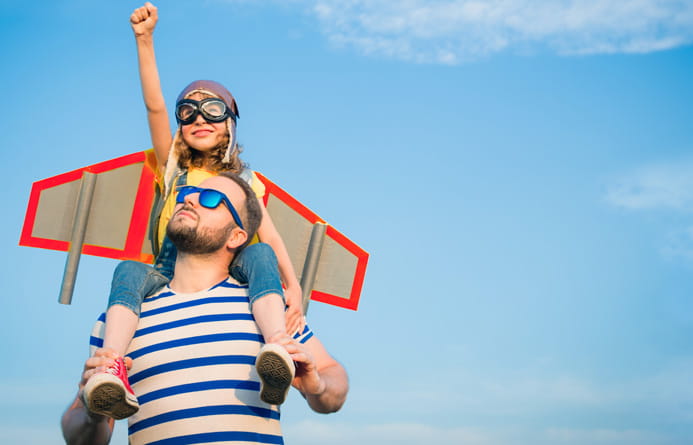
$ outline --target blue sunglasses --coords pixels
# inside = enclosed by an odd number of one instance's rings
[[[199,193],[198,201],[204,208],[215,209],[223,202],[229,210],[234,220],[239,227],[244,230],[244,227],[238,214],[234,207],[231,203],[227,196],[218,190],[202,188],[194,186],[179,186],[177,189],[176,203],[184,203],[185,197],[191,194]]]

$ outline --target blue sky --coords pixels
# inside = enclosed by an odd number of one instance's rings
[[[295,391],[282,411],[287,444],[463,443],[468,444],[680,444],[693,442],[693,286],[690,279],[693,268],[693,4],[687,0],[460,1],[209,0],[194,2],[170,0],[158,4],[160,19],[155,36],[164,93],[170,106],[181,88],[193,79],[208,78],[222,82],[235,94],[240,108],[239,138],[250,166],[271,178],[372,254],[358,312],[312,303],[309,323],[350,373],[352,389],[343,411],[329,416],[313,414]],[[31,182],[150,147],[138,82],[134,40],[127,20],[138,1],[90,2],[75,0],[0,5],[0,78],[9,101],[0,118],[7,180],[2,245],[3,312],[1,316],[0,443],[60,444],[59,417],[74,395],[94,319],[104,307],[114,260],[83,256],[71,307],[56,303],[66,254],[17,246]],[[113,443],[126,443],[124,425],[119,423]]]

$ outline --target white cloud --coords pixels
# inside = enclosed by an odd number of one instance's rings
[[[669,49],[693,43],[693,3],[689,0],[397,0],[264,0],[286,5],[299,5],[317,18],[322,31],[334,46],[354,48],[364,54],[422,63],[454,64],[490,55],[502,51],[526,52],[546,48],[561,54],[643,53]]]
[[[611,429],[605,428],[587,429],[511,427],[514,421],[508,418],[507,425],[502,427],[472,429],[458,427],[446,428],[417,423],[357,424],[308,421],[301,422],[284,429],[284,435],[287,443],[300,443],[304,445],[316,445],[320,444],[343,445],[356,443],[363,445],[397,444],[403,445],[438,444],[492,445],[582,445],[586,444],[601,445],[670,445],[679,444],[681,439],[669,434],[653,432],[642,429]],[[465,420],[460,418],[461,423]]]
[[[308,2],[330,41],[337,45],[354,47],[366,54],[414,61],[452,64],[506,50],[526,51],[545,47],[562,54],[627,53],[644,53],[672,48],[693,42],[693,2],[686,0],[441,0],[404,0],[400,1],[380,0],[316,0]]]
[[[441,443],[446,444],[489,445],[500,443],[497,435],[491,432],[462,428],[446,428],[414,423],[362,424],[357,425],[353,424],[309,421],[304,421],[283,429],[287,442],[308,445],[320,445],[324,444],[339,445],[345,445],[357,443],[363,445],[395,443],[399,445],[411,445]]]
[[[686,163],[654,165],[642,168],[635,172],[621,178],[608,187],[605,200],[616,206],[631,209],[660,209],[693,210],[693,163]]]
[[[687,215],[693,212],[693,162],[689,161],[674,163],[665,163],[643,167],[612,182],[607,188],[605,195],[605,200],[612,205],[630,210],[647,211],[666,210],[677,213]],[[693,264],[693,226],[678,226],[669,229],[667,233],[662,235],[663,239],[660,243],[659,252],[665,259]]]
[[[678,443],[678,439],[661,434],[635,429],[618,430],[610,429],[595,429],[591,430],[585,429],[550,429],[543,434],[547,443],[558,445],[578,444],[605,445],[631,445],[674,444]]]
[[[693,419],[693,383],[690,378],[693,368],[693,358],[684,357],[670,362],[652,374],[614,381],[600,381],[570,374],[538,376],[539,370],[509,371],[503,375],[474,374],[463,370],[445,371],[437,375],[435,381],[412,382],[408,385],[376,385],[369,387],[353,386],[344,412],[335,415],[285,423],[283,429],[287,443],[344,445],[355,443],[362,445],[390,444],[411,445],[435,443],[481,445],[675,445],[690,440],[690,431],[670,430],[672,426],[688,425]],[[665,425],[659,426],[651,419],[667,419]]]
[[[655,416],[666,418],[673,424],[687,424],[693,420],[693,357],[684,357],[671,360],[652,373],[606,381],[568,372],[549,373],[541,367],[521,370],[509,370],[499,374],[474,373],[460,368],[439,370],[434,380],[410,381],[406,384],[394,381],[387,385],[353,386],[348,402],[348,413],[358,413],[371,422],[375,419],[397,419],[397,423],[416,422],[435,418],[439,425],[494,426],[491,430],[512,437],[509,425],[535,425],[538,420],[545,431],[566,428],[579,428],[596,422],[603,428],[625,433],[616,427],[632,430],[640,428],[639,421]],[[471,435],[481,442],[498,438],[480,429],[465,428],[453,431],[448,429],[440,430],[436,434],[448,434]],[[537,429],[526,433],[536,438],[541,432]],[[512,424],[504,425],[502,419],[514,419]]]

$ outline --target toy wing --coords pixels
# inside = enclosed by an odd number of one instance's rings
[[[65,251],[70,251],[80,201],[79,196],[86,176],[90,174],[97,175],[88,212],[88,223],[85,230],[82,253],[117,259],[129,259],[152,263],[153,258],[149,242],[146,238],[150,211],[154,195],[154,169],[156,164],[153,150],[132,154],[79,169],[35,182],[32,187],[19,245]]]
[[[73,283],[80,253],[116,259],[128,259],[151,263],[153,259],[148,233],[149,214],[154,197],[154,171],[156,164],[152,149],[107,161],[35,182],[32,187],[19,245],[44,248],[69,252],[60,301],[69,303],[73,289],[65,289],[69,272]],[[257,174],[267,189],[264,201],[270,215],[285,244],[304,291],[304,307],[310,299],[350,309],[357,310],[368,258],[367,253],[266,177]]]
[[[261,174],[256,172],[266,188],[264,199],[266,208],[285,244],[304,293],[304,308],[307,301],[306,292],[310,292],[310,299],[350,309],[357,310],[368,260],[368,253],[282,189]]]

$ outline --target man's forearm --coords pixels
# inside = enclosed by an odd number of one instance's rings
[[[110,441],[114,423],[113,419],[103,416],[90,416],[80,400],[76,399],[71,406],[66,410],[62,417],[61,422],[62,431],[67,445],[107,445]]]
[[[324,389],[320,394],[303,394],[307,402],[312,409],[317,412],[326,414],[335,412],[339,410],[345,402],[349,387],[347,374],[345,369],[338,363],[323,369],[319,372],[320,378],[325,384]]]

